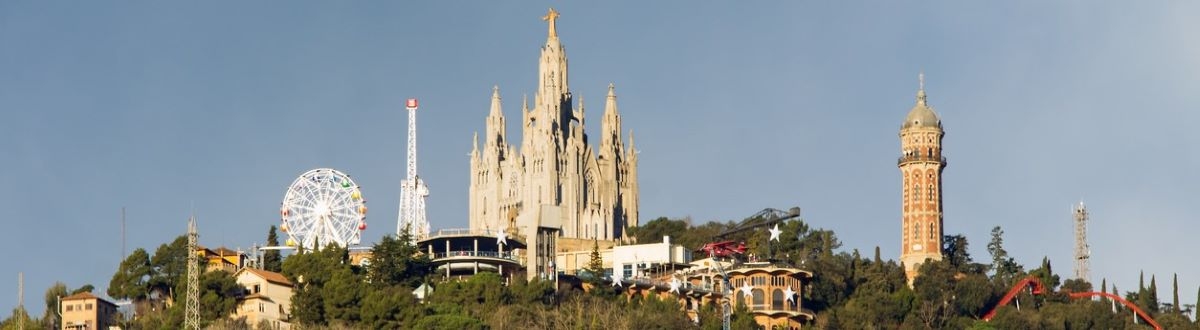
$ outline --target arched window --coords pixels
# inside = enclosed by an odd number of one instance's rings
[[[784,303],[785,297],[784,299],[783,291],[779,289],[774,289],[772,295],[772,310],[784,310]]]
[[[735,307],[738,305],[745,305],[745,295],[740,292],[735,292],[734,295],[736,296],[736,300]]]
[[[765,295],[763,289],[752,289],[753,303],[752,310],[761,310],[766,308]]]
[[[915,226],[912,229],[912,237],[914,240],[919,239],[919,234],[921,226],[921,225],[918,221]]]
[[[929,226],[929,239],[935,239],[935,228],[933,223],[930,223]]]

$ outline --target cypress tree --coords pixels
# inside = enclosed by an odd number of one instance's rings
[[[1102,278],[1102,282],[1100,286],[1099,285],[1100,292],[1105,292],[1105,291],[1107,288],[1106,278]]]
[[[1157,295],[1157,289],[1155,275],[1152,274],[1152,276],[1148,290],[1148,299],[1146,299],[1147,304],[1149,309],[1155,312],[1159,312],[1159,301]]]
[[[1179,313],[1181,309],[1179,303],[1180,305],[1178,286],[1178,280],[1177,273],[1173,273],[1173,310],[1175,313]]]
[[[273,272],[282,272],[282,258],[280,250],[271,250],[266,250],[263,255],[263,265],[261,265],[262,269]],[[273,224],[272,226],[270,226],[267,238],[267,246],[275,247],[280,245],[279,244],[276,228]]]

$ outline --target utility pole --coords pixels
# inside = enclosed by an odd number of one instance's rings
[[[187,237],[188,241],[187,292],[185,310],[185,321],[184,328],[194,330],[200,329],[199,320],[199,259],[196,252],[198,247],[198,233],[194,215],[189,218]]]
[[[25,330],[25,323],[26,313],[24,309],[23,302],[23,292],[24,288],[23,277],[23,272],[18,272],[18,312],[16,316],[17,320],[17,330]]]
[[[1087,223],[1089,215],[1082,201],[1077,206],[1073,208],[1075,229],[1075,242],[1074,257],[1075,259],[1074,278],[1090,282],[1090,249],[1088,245],[1086,236],[1087,230]]]

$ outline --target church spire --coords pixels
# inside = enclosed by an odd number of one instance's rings
[[[604,113],[602,118],[601,139],[601,153],[604,155],[609,152],[613,152],[614,156],[623,156],[621,143],[621,121],[616,102],[615,85],[610,83],[607,94]]]
[[[503,148],[506,137],[506,125],[502,110],[501,101],[498,86],[494,85],[490,111],[487,120],[486,136],[485,140],[486,146],[490,146],[484,153],[491,152],[492,147]]]

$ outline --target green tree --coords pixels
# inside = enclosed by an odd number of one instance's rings
[[[280,250],[270,249],[263,252],[263,269],[268,271],[277,272],[282,272],[282,258]],[[273,224],[269,229],[266,241],[267,246],[275,247],[280,245],[277,233],[277,228]]]
[[[594,239],[589,261],[586,267],[586,269],[591,277],[590,281],[594,283],[601,283],[604,273],[603,260],[599,250],[598,240]]]
[[[179,235],[170,244],[161,244],[156,250],[150,261],[151,273],[147,283],[149,292],[152,296],[156,296],[163,301],[174,298],[169,296],[177,286],[185,280],[189,253],[188,248],[188,241],[186,235]]]
[[[200,315],[205,323],[225,318],[233,313],[237,305],[237,299],[242,296],[244,289],[230,273],[222,271],[213,271],[200,274],[200,295],[199,299]],[[179,299],[175,305],[179,306],[186,305],[185,295],[178,295]]]
[[[947,235],[943,237],[943,244],[942,251],[946,259],[955,269],[962,270],[969,265],[973,261],[969,253],[968,241],[964,235],[959,234],[957,235]]]
[[[992,258],[992,263],[991,267],[994,272],[993,280],[1001,286],[1011,285],[1024,271],[1020,265],[1016,263],[1014,258],[1010,257],[1008,253],[1003,247],[1003,236],[1004,232],[1000,226],[995,226],[991,232],[991,240],[987,246],[988,251]]]
[[[70,292],[70,295],[86,292],[90,293],[94,291],[94,286],[90,284],[85,284],[79,288],[75,289]]]
[[[1180,313],[1181,309],[1179,296],[1178,279],[1177,273],[1174,273],[1173,276],[1172,288],[1173,296],[1173,312],[1177,314]]]
[[[363,325],[371,329],[396,329],[401,328],[405,325],[413,325],[417,320],[425,315],[425,308],[417,302],[411,291],[401,286],[391,286],[372,290],[366,295],[362,303],[360,313]]]
[[[7,318],[0,322],[0,330],[20,330],[37,328],[38,320],[31,318],[25,309],[18,306],[12,310],[12,314]]]
[[[1156,276],[1152,274],[1150,285],[1147,291],[1147,297],[1144,301],[1146,304],[1147,312],[1156,313],[1160,312],[1159,305],[1159,301],[1157,293]]]
[[[47,289],[44,295],[45,309],[42,319],[45,328],[57,329],[61,328],[58,321],[58,313],[59,299],[68,296],[68,290],[65,284],[61,282],[55,282],[52,286]]]
[[[385,236],[372,249],[372,257],[367,268],[367,276],[373,285],[380,286],[402,285],[411,289],[420,285],[429,273],[430,263],[428,256],[420,255],[407,230],[402,230],[398,238],[390,235]]]
[[[638,242],[645,243],[661,242],[663,236],[668,236],[678,238],[684,236],[689,226],[684,220],[674,220],[664,217],[660,217],[646,223],[641,226],[630,228],[630,233]]]
[[[145,300],[148,295],[147,286],[147,282],[151,274],[150,257],[148,253],[142,248],[138,248],[131,253],[120,265],[117,271],[113,276],[110,282],[107,292],[109,296],[118,299],[130,299],[136,302]]]
[[[1047,289],[1051,291],[1057,290],[1057,289],[1060,284],[1060,277],[1053,273],[1050,261],[1047,257],[1044,257],[1040,268],[1030,271],[1030,275],[1036,276]]]

